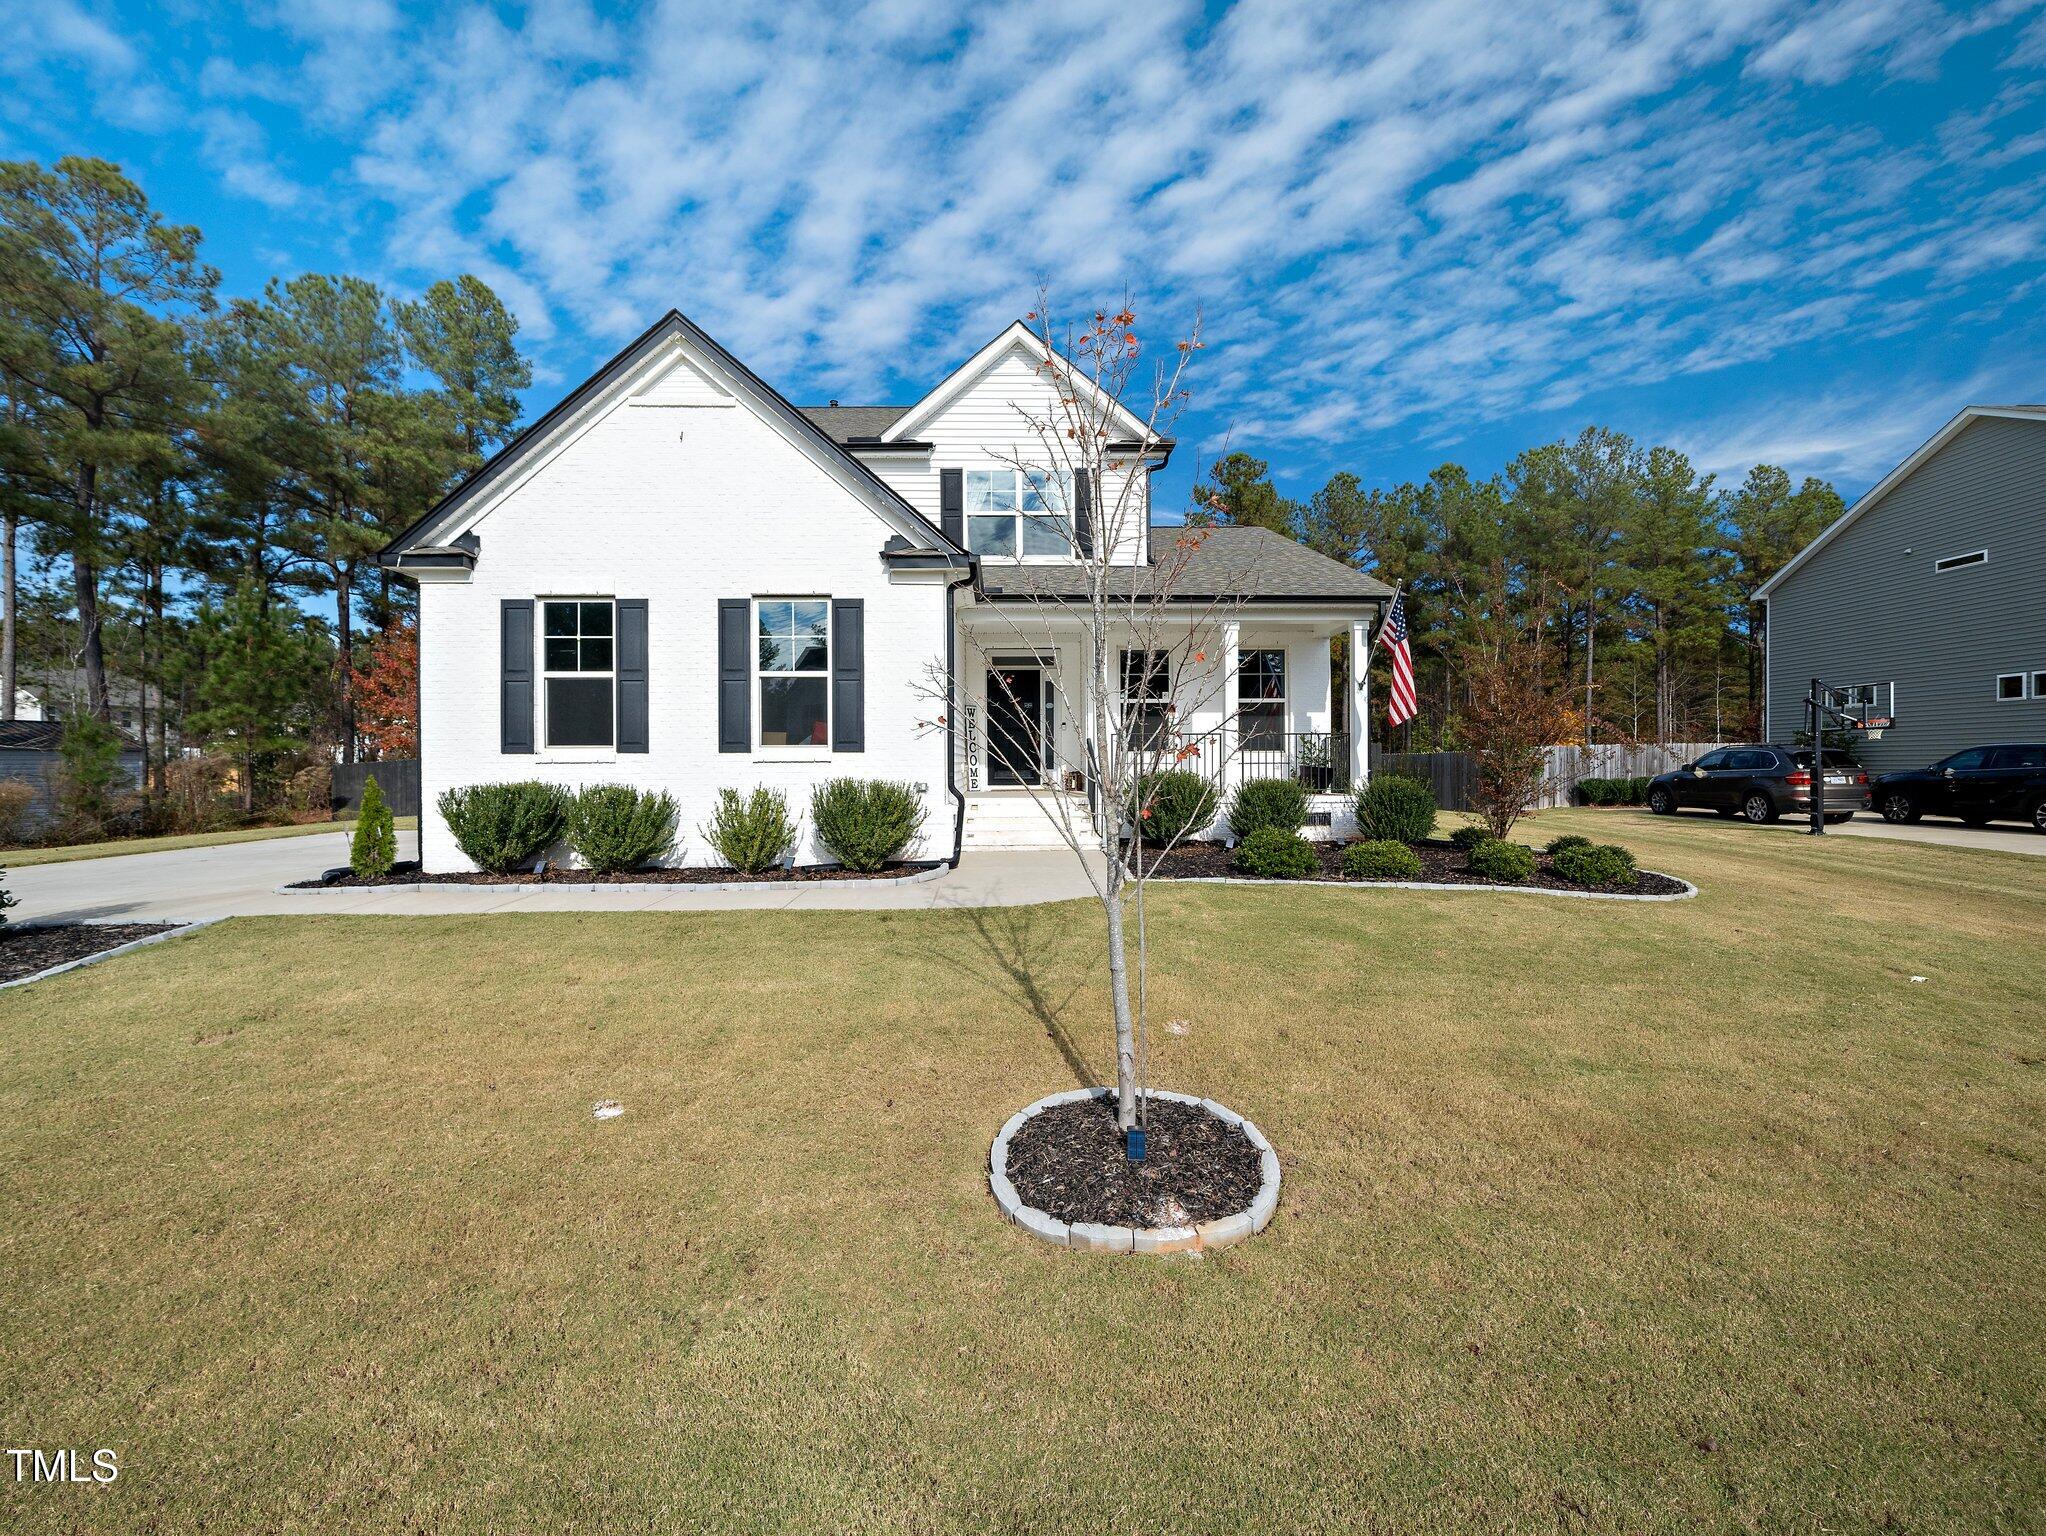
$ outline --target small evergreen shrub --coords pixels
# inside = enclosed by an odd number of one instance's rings
[[[660,860],[673,850],[678,810],[673,798],[664,792],[643,791],[626,785],[597,785],[585,787],[575,798],[569,813],[570,839],[585,866],[600,873],[635,869]]]
[[[1562,834],[1550,841],[1543,850],[1553,858],[1567,849],[1588,847],[1592,846],[1590,839],[1578,834]]]
[[[1234,866],[1245,873],[1266,878],[1291,879],[1309,878],[1319,873],[1319,863],[1312,845],[1296,833],[1265,827],[1239,842],[1233,857]]]
[[[1533,850],[1525,846],[1489,837],[1470,849],[1467,856],[1467,865],[1471,872],[1488,879],[1504,883],[1519,884],[1531,881],[1537,871],[1537,861]]]
[[[7,921],[6,910],[18,904],[16,898],[5,888],[4,879],[6,873],[5,869],[0,869],[0,926],[4,926]]]
[[[1360,833],[1366,840],[1417,843],[1427,840],[1433,833],[1438,809],[1431,785],[1413,776],[1386,772],[1371,778],[1355,799],[1354,809]]]
[[[1305,824],[1308,810],[1305,790],[1296,780],[1251,780],[1241,784],[1230,798],[1227,817],[1231,832],[1240,840],[1260,830],[1271,828],[1296,833]]]
[[[478,785],[448,790],[438,798],[438,808],[463,853],[483,871],[502,874],[529,868],[546,849],[561,839],[567,827],[572,797],[559,786],[536,781]]]
[[[1450,841],[1458,848],[1468,853],[1482,843],[1498,840],[1489,827],[1482,825],[1473,825],[1459,828],[1452,832]]]
[[[388,874],[396,861],[396,839],[394,819],[376,778],[372,775],[366,777],[364,790],[351,845],[350,866],[356,876],[363,879],[376,879]]]
[[[746,798],[730,788],[720,790],[712,820],[699,830],[709,846],[732,868],[750,874],[758,874],[785,860],[795,844],[797,829],[782,791],[759,786]]]
[[[1422,864],[1417,854],[1404,842],[1389,840],[1373,840],[1353,843],[1344,850],[1343,867],[1345,874],[1354,878],[1393,880],[1416,880],[1422,874]]]
[[[1630,851],[1617,845],[1594,845],[1588,843],[1564,849],[1553,856],[1553,867],[1557,874],[1577,884],[1604,887],[1633,883],[1636,875],[1635,859]]]
[[[1185,770],[1167,770],[1138,777],[1131,815],[1145,841],[1162,844],[1178,841],[1202,830],[1214,821],[1220,798],[1213,784],[1199,774]]]
[[[828,779],[812,792],[811,815],[820,839],[846,869],[863,872],[876,871],[901,857],[920,832],[926,815],[922,800],[909,785],[886,780]]]

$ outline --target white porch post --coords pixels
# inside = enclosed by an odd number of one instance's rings
[[[1232,767],[1232,751],[1238,740],[1236,716],[1239,658],[1240,624],[1232,619],[1224,622],[1222,628],[1222,666],[1220,696],[1221,716],[1223,724],[1220,739],[1223,756],[1220,788],[1226,794],[1240,779],[1240,765]]]
[[[1368,620],[1350,624],[1350,669],[1352,673],[1352,688],[1347,715],[1350,740],[1350,780],[1353,792],[1362,789],[1368,781],[1368,743],[1370,700],[1369,653],[1371,626]]]

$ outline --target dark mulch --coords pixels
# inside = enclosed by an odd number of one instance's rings
[[[903,878],[939,867],[936,861],[901,862],[867,874],[833,866],[800,866],[792,870],[775,869],[757,875],[724,868],[662,868],[602,873],[585,869],[549,868],[543,875],[528,871],[502,875],[479,873],[422,873],[414,861],[397,863],[389,875],[366,880],[345,869],[329,871],[319,879],[294,883],[293,888],[345,888],[423,884],[502,886],[513,885],[796,883],[839,880]]]
[[[1253,878],[1234,866],[1231,851],[1219,842],[1185,843],[1165,854],[1158,867],[1158,876],[1163,879],[1212,877]],[[1538,873],[1525,885],[1545,889],[1579,891],[1590,889],[1608,893],[1648,895],[1679,894],[1685,889],[1683,882],[1653,871],[1638,871],[1634,883],[1587,888],[1553,873],[1549,855],[1535,848]],[[1443,840],[1413,845],[1422,865],[1421,882],[1446,884],[1499,885],[1510,883],[1490,880],[1469,871],[1464,851]],[[1322,872],[1313,879],[1365,885],[1384,882],[1347,876],[1342,869],[1343,842],[1327,841],[1313,843]]]
[[[8,925],[0,928],[0,981],[10,981],[33,975],[50,967],[77,960],[177,927],[170,923],[140,923],[118,924],[77,923],[44,926]]]
[[[1148,1101],[1148,1152],[1143,1163],[1131,1164],[1116,1124],[1114,1098],[1100,1097],[1053,1107],[1029,1119],[1008,1144],[1006,1173],[1025,1203],[1063,1221],[1146,1227],[1184,1226],[1221,1218],[1249,1208],[1261,1186],[1261,1157],[1239,1127],[1229,1125],[1198,1106],[1157,1099]]]

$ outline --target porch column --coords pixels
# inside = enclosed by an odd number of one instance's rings
[[[1368,620],[1350,625],[1350,670],[1352,674],[1352,689],[1349,701],[1348,718],[1350,742],[1350,780],[1353,792],[1362,789],[1368,781],[1368,742],[1370,703],[1369,654],[1371,625]]]
[[[1221,718],[1223,723],[1221,788],[1225,791],[1242,780],[1240,766],[1233,761],[1241,739],[1237,722],[1237,678],[1239,663],[1240,625],[1235,619],[1224,621],[1222,628]]]

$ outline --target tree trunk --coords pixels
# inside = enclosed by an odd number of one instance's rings
[[[96,491],[96,466],[88,464],[80,466],[74,479],[75,540],[72,556],[76,600],[81,637],[79,660],[85,674],[88,712],[102,723],[112,722],[105,670],[97,586],[98,572],[94,561],[86,551]]]
[[[1584,739],[1587,746],[1592,745],[1594,740],[1594,668],[1595,646],[1595,609],[1591,600],[1586,602],[1585,690],[1586,705],[1584,720]]]
[[[352,669],[352,573],[345,564],[336,568],[337,623],[338,723],[342,761],[351,764],[357,761]]]
[[[1136,1086],[1135,1031],[1130,999],[1124,928],[1124,917],[1119,883],[1111,878],[1105,904],[1107,919],[1110,975],[1116,1032],[1118,1129],[1126,1131],[1136,1124]]]
[[[19,523],[15,516],[9,515],[4,518],[5,538],[4,568],[0,570],[0,718],[10,723],[17,718],[17,544]]]

